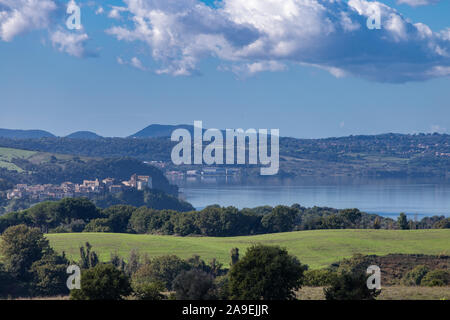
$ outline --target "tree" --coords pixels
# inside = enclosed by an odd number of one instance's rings
[[[2,236],[2,240],[0,244],[0,254],[3,258],[5,271],[9,272],[16,278],[26,281],[30,276],[28,272],[33,263],[41,259],[44,255],[52,252],[48,241],[39,229],[35,228],[30,228],[24,225],[18,225],[6,229]]]
[[[273,209],[271,213],[264,216],[261,221],[263,227],[270,233],[285,232],[292,231],[294,227],[296,218],[298,211],[295,209],[285,206],[278,206]]]
[[[230,252],[231,258],[231,264],[229,265],[234,266],[239,260],[239,248],[233,248],[233,250],[232,248]]]
[[[248,249],[245,256],[231,268],[229,282],[231,298],[236,299],[258,300],[262,299],[267,300],[276,300],[295,299],[295,290],[299,289],[303,280],[303,274],[307,267],[303,265],[293,256],[288,254],[287,250],[276,246],[254,245]]]
[[[404,213],[400,213],[399,217],[397,221],[397,222],[399,229],[404,230],[410,229],[409,228],[409,226],[406,214]]]
[[[165,287],[163,283],[159,281],[152,281],[154,282],[142,283],[136,283],[132,282],[133,294],[134,297],[138,300],[161,300],[165,299],[165,297],[162,293],[165,289]]]
[[[210,300],[216,298],[215,290],[214,277],[207,273],[203,271],[197,269],[193,269],[188,271],[182,271],[175,279],[173,283],[173,289],[178,300]]]
[[[324,288],[324,292],[326,300],[374,300],[381,292],[381,290],[371,289],[367,288],[367,280],[368,276],[362,272],[356,272],[352,273],[348,272],[343,272],[336,277],[332,278],[330,287]]]
[[[80,248],[80,267],[86,269],[95,267],[99,262],[98,256],[95,251],[92,251],[92,247],[89,242],[86,242],[85,247],[86,245],[86,250],[82,245]]]
[[[81,278],[81,289],[75,289],[71,291],[70,299],[74,300],[121,300],[125,297],[131,294],[132,291],[128,277],[121,271],[110,264],[99,264],[92,268],[82,271]]]
[[[374,229],[380,229],[381,227],[381,219],[377,216],[374,221],[373,226]]]
[[[30,271],[33,275],[33,282],[32,291],[33,295],[46,296],[66,295],[68,291],[66,284],[67,276],[66,270],[69,263],[67,259],[64,256],[60,256],[54,253],[46,255],[41,259],[32,264]]]
[[[144,264],[134,273],[133,278],[133,283],[149,283],[157,281],[163,283],[167,290],[172,290],[172,284],[174,279],[183,271],[188,270],[192,267],[185,261],[174,255],[167,255],[154,258],[148,263]]]

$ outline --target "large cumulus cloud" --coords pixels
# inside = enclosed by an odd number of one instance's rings
[[[223,69],[252,73],[265,70],[274,71],[285,70],[284,66],[309,65],[324,69],[337,76],[350,74],[377,81],[397,82],[416,81],[450,75],[450,30],[435,32],[423,24],[410,22],[394,9],[379,2],[371,2],[364,0],[222,0],[215,9],[195,0],[124,0],[124,12],[132,24],[118,24],[107,31],[122,41],[140,41],[146,43],[154,60],[161,64],[156,72],[177,75],[188,75],[196,72],[199,63],[202,59],[213,56],[219,59]],[[381,30],[370,30],[367,26],[367,20],[377,9],[381,14]]]
[[[76,4],[74,0],[67,2],[63,2],[52,0],[0,0],[0,40],[9,42],[21,34],[37,30],[47,30],[52,43],[59,51],[64,52],[77,57],[82,57],[87,56],[85,49],[85,43],[89,38],[87,34],[83,31],[76,33],[65,30],[57,24],[65,17],[67,6]]]

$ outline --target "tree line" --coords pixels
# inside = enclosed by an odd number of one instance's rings
[[[247,208],[240,210],[234,207],[221,207],[217,205],[209,206],[199,211],[191,211],[183,212],[165,209],[161,210],[144,207],[137,207],[121,204],[102,209],[89,200],[82,198],[69,198],[54,202],[43,202],[23,211],[13,212],[0,216],[0,233],[12,226],[22,224],[37,228],[46,233],[81,232],[99,232],[176,235],[185,236],[194,235],[223,237],[322,229],[415,229],[450,228],[450,219],[443,216],[428,217],[418,221],[408,220],[404,213],[399,216],[398,221],[374,214],[368,214],[356,209],[347,209],[341,210],[324,207],[318,207],[308,208],[295,204],[291,206],[267,206],[252,208]]]

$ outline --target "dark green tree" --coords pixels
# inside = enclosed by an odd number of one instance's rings
[[[10,272],[14,277],[19,278],[24,281],[28,279],[30,275],[28,272],[33,263],[41,259],[45,255],[52,252],[48,241],[40,230],[36,228],[30,228],[24,225],[19,225],[8,228],[3,234],[1,243],[0,241],[0,254],[3,258],[4,267],[5,271]]]
[[[121,300],[132,293],[132,291],[129,280],[125,273],[119,270],[111,264],[99,264],[92,268],[84,270],[82,270],[81,279],[81,289],[75,289],[71,291],[70,298],[73,300]]]
[[[67,275],[66,271],[69,261],[64,256],[60,256],[54,253],[46,255],[41,259],[32,264],[30,271],[33,275],[33,284],[32,291],[34,296],[50,296],[65,295],[69,293],[69,291],[66,285]]]
[[[399,217],[397,221],[397,222],[399,229],[404,230],[405,230],[409,229],[409,225],[406,214],[404,213],[400,213]]]
[[[273,209],[271,213],[264,215],[261,221],[262,226],[270,233],[285,232],[292,231],[295,225],[295,221],[297,216],[298,211],[293,208],[285,206],[278,206]]]
[[[173,286],[173,290],[175,291],[175,295],[178,300],[208,300],[215,299],[216,297],[214,279],[214,277],[207,273],[203,271],[197,269],[193,269],[188,271],[183,271],[174,279]]]
[[[88,242],[86,242],[85,247],[83,246],[80,247],[80,260],[79,264],[81,268],[86,269],[92,268],[96,266],[99,262],[98,256],[95,251],[92,250],[92,245]]]
[[[343,272],[337,276],[333,278],[330,287],[324,288],[324,292],[326,300],[374,300],[381,292],[381,290],[372,289],[368,289],[367,284],[367,280],[368,276],[364,273],[360,272],[349,273],[351,272]]]
[[[289,254],[286,249],[275,246],[254,245],[248,249],[245,256],[231,268],[229,284],[232,299],[265,300],[278,300],[295,299],[295,291],[299,289],[303,280],[303,274],[307,267],[299,262],[296,257]]]
[[[229,265],[234,266],[239,260],[239,248],[233,248],[233,250],[232,248],[230,252],[231,258],[231,264]]]

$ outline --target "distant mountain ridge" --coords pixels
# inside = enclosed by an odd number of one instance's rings
[[[49,138],[56,137],[56,136],[49,132],[42,130],[27,130],[5,129],[0,129],[0,137],[8,138],[13,139],[32,139]]]
[[[165,137],[169,137],[171,136],[173,131],[177,129],[184,129],[188,130],[192,135],[194,131],[194,126],[192,125],[187,125],[183,124],[179,125],[170,125],[152,124],[134,134],[128,137],[133,138],[148,138]]]

